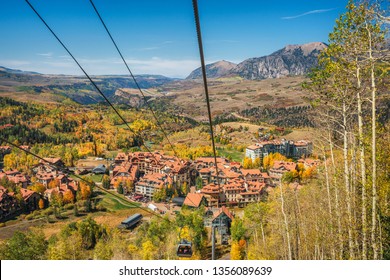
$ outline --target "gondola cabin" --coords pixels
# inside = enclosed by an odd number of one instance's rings
[[[192,257],[192,252],[193,254],[192,247],[192,243],[186,240],[181,240],[177,248],[177,256],[180,257],[188,258]]]

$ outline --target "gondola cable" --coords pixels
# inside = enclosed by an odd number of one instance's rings
[[[72,58],[85,75],[93,85],[95,88],[99,93],[106,101],[115,112],[121,119],[126,126],[128,127],[131,132],[140,138],[141,138],[142,142],[143,142],[142,136],[141,135],[136,133],[128,124],[124,118],[122,117],[118,111],[108,99],[92,79],[80,64],[70,51],[51,28],[29,1],[30,0],[25,0],[30,7],[44,24],[49,30],[52,34],[67,52]],[[147,145],[144,145],[146,149],[151,155],[154,158],[157,163],[158,161]],[[190,198],[188,199],[193,203]]]
[[[115,47],[122,60],[126,67],[138,90],[141,94],[143,98],[145,103],[150,111],[151,111],[152,115],[156,121],[157,124],[170,146],[175,156],[178,158],[177,153],[166,132],[162,126],[155,112],[149,103],[146,97],[137,80],[133,74],[117,44],[108,28],[92,0],[89,0],[94,10],[101,22],[103,26]]]
[[[210,129],[210,133],[211,139],[214,158],[216,172],[217,184],[220,189],[219,175],[217,159],[215,141],[214,137],[212,117],[211,110],[208,87],[205,62],[204,55],[202,39],[199,13],[198,8],[198,4],[197,0],[192,0],[196,29],[198,42],[198,46],[200,55],[201,66],[204,88],[205,92],[209,123]]]
[[[196,0],[193,0],[193,5],[196,25],[200,55],[202,67],[202,71],[205,90],[209,121],[211,138],[216,171],[217,177],[217,183],[220,188],[216,151],[213,128],[211,114],[210,102],[209,97],[207,83],[203,50],[200,27],[198,9]],[[49,30],[52,34],[75,62],[98,92],[115,112],[134,135],[139,136],[143,140],[141,135],[138,135],[129,125],[119,112],[108,99],[92,79],[65,45],[33,6],[29,1],[30,0],[25,0],[26,2],[34,12]],[[98,14],[104,26],[110,37],[125,63],[129,71],[141,93],[144,97],[146,99],[135,78],[129,68],[111,35],[99,14]],[[0,138],[3,141],[17,148],[38,158],[44,159],[26,150],[25,150],[10,142],[2,138]],[[149,211],[144,208],[130,202],[129,203],[134,205],[138,208],[148,212],[162,219],[162,217],[153,212]],[[154,155],[146,145],[144,145],[146,149],[153,157],[156,161]],[[101,188],[94,184],[94,185],[108,193],[122,199],[120,196],[117,196]],[[83,178],[78,176],[75,176],[89,184],[91,184]],[[166,137],[174,152],[176,154],[173,146],[167,137]],[[90,2],[94,7],[96,12],[99,13],[91,0]],[[165,132],[160,125],[164,135],[166,136]],[[153,111],[153,116],[157,119]],[[190,198],[188,199],[193,203]]]
[[[138,136],[144,143],[142,136],[134,131],[129,125],[122,115],[119,112],[109,100],[97,85],[88,74],[73,55],[70,51],[52,29],[28,0],[25,0],[26,2],[34,12],[48,29],[61,45],[65,50],[71,57],[91,83],[98,92],[104,99],[119,117],[122,121],[135,136]],[[147,151],[151,154],[153,158],[157,161],[157,160],[154,155],[146,144],[144,146]]]

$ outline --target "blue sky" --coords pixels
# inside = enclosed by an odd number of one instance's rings
[[[326,42],[329,34],[333,28],[335,20],[344,10],[348,0],[198,0],[206,62],[214,62],[223,59],[234,62],[240,62],[245,59],[269,54],[289,44],[300,44],[318,41]],[[194,69],[200,66],[191,0],[93,0],[117,42],[134,74],[160,74],[172,77],[185,77]],[[80,70],[25,2],[24,0],[0,0],[0,66],[51,74],[81,74]],[[126,70],[88,0],[29,0],[90,74],[127,74]]]

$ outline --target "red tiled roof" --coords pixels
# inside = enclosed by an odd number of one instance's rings
[[[21,174],[11,177],[8,178],[9,180],[15,183],[15,184],[28,182],[28,178],[25,176]]]
[[[256,145],[251,145],[247,147],[247,149],[252,150],[260,149],[260,147]]]
[[[15,170],[5,171],[5,173],[8,177],[9,176],[15,175],[20,173],[18,170],[14,169]]]
[[[275,160],[273,167],[273,169],[279,169],[283,167],[288,170],[291,171],[295,170],[297,165],[295,162],[276,161]]]
[[[248,174],[251,175],[260,175],[262,174],[260,170],[258,169],[242,169],[241,171],[244,176],[247,176]]]
[[[201,202],[204,197],[204,195],[199,193],[188,193],[183,203],[185,205],[192,207],[199,207]]]
[[[248,188],[249,190],[258,192],[262,190],[262,189],[267,186],[266,185],[265,183],[257,182],[248,182]]]
[[[25,201],[29,199],[35,192],[36,194],[36,192],[26,189],[22,189],[24,188],[20,189],[20,192],[22,196]]]
[[[213,183],[210,184],[205,186],[201,189],[201,193],[210,194],[210,193],[214,194],[222,192],[221,191],[221,190],[218,185],[216,185]]]
[[[9,146],[0,146],[0,150],[11,150],[11,147]]]
[[[234,219],[234,218],[230,211],[224,206],[222,206],[220,210],[215,213],[213,219],[214,220],[218,217],[223,213],[227,216],[232,220]]]
[[[266,172],[262,172],[264,173],[261,173],[261,176],[266,179],[266,178],[270,178],[268,174]]]
[[[230,191],[237,190],[235,191],[240,191],[244,188],[242,186],[234,185],[224,185],[223,188],[226,191]]]
[[[202,169],[198,171],[201,173],[209,173],[212,171],[208,168],[202,168]]]
[[[119,152],[115,158],[115,160],[124,160],[128,159],[128,155],[127,157],[126,153],[120,152],[120,154]]]
[[[300,146],[301,147],[306,146],[312,143],[309,141],[303,140],[299,140],[301,141],[297,141],[293,144],[296,146]]]
[[[196,158],[195,161],[197,163],[203,162],[208,163],[215,163],[215,161],[214,157],[198,157],[200,158]],[[217,163],[226,163],[228,162],[225,158],[217,157]]]

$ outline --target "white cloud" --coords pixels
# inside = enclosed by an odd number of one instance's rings
[[[280,19],[287,20],[294,19],[302,17],[308,15],[313,14],[317,14],[324,13],[335,10],[335,8],[331,8],[333,9],[322,9],[309,11],[298,15],[292,16],[283,17]]]
[[[183,58],[185,59],[167,59],[159,57],[152,57],[148,59],[139,59],[131,58],[126,60],[131,70],[135,75],[142,74],[150,74],[163,75],[169,77],[184,78],[190,74],[190,72],[199,67],[200,67],[200,62],[197,58],[193,59]],[[33,60],[29,61],[19,60],[0,60],[0,65],[11,68],[18,67],[22,70],[30,71],[34,71],[46,74],[58,74],[79,75],[83,74],[74,61],[68,56],[61,56],[57,57],[53,56],[51,60]],[[107,74],[122,75],[127,75],[128,73],[126,68],[121,59],[115,58],[92,59],[83,57],[85,58],[78,58],[78,60],[81,65],[89,75],[103,75]],[[206,61],[207,64],[215,61]]]
[[[28,65],[32,64],[28,61],[24,60],[0,60],[0,65],[3,66],[11,68],[14,67],[19,67]]]
[[[184,78],[189,75],[189,73],[200,66],[199,60],[195,59],[166,59],[158,57],[153,57],[149,59],[127,59],[126,61],[134,75],[143,74],[153,74],[179,78]],[[69,59],[68,57],[58,58],[52,58],[54,59],[42,61],[40,60],[36,61],[0,60],[0,65],[11,68],[15,67],[19,67],[23,70],[30,71],[34,71],[46,74],[58,74],[79,75],[83,74],[74,61]],[[126,75],[128,74],[126,68],[121,60],[116,58],[95,59],[81,58],[77,60],[89,75],[103,75],[107,74]]]
[[[200,66],[199,60],[192,60],[188,59],[184,60],[179,60],[165,59],[157,57],[153,57],[153,58],[145,60],[133,59],[126,60],[133,72],[139,74],[159,74],[171,77],[183,78],[189,75],[189,73]]]
[[[59,61],[52,61],[48,62],[43,62],[43,64],[48,65],[54,68],[72,68],[76,66],[77,65],[73,62]]]
[[[45,57],[50,58],[54,55],[53,54],[52,52],[47,52],[49,53],[37,53],[36,55]]]
[[[130,51],[148,51],[157,50],[163,48],[167,45],[174,43],[174,41],[163,41],[163,42],[155,44],[156,45],[144,47],[138,48],[130,49]]]

